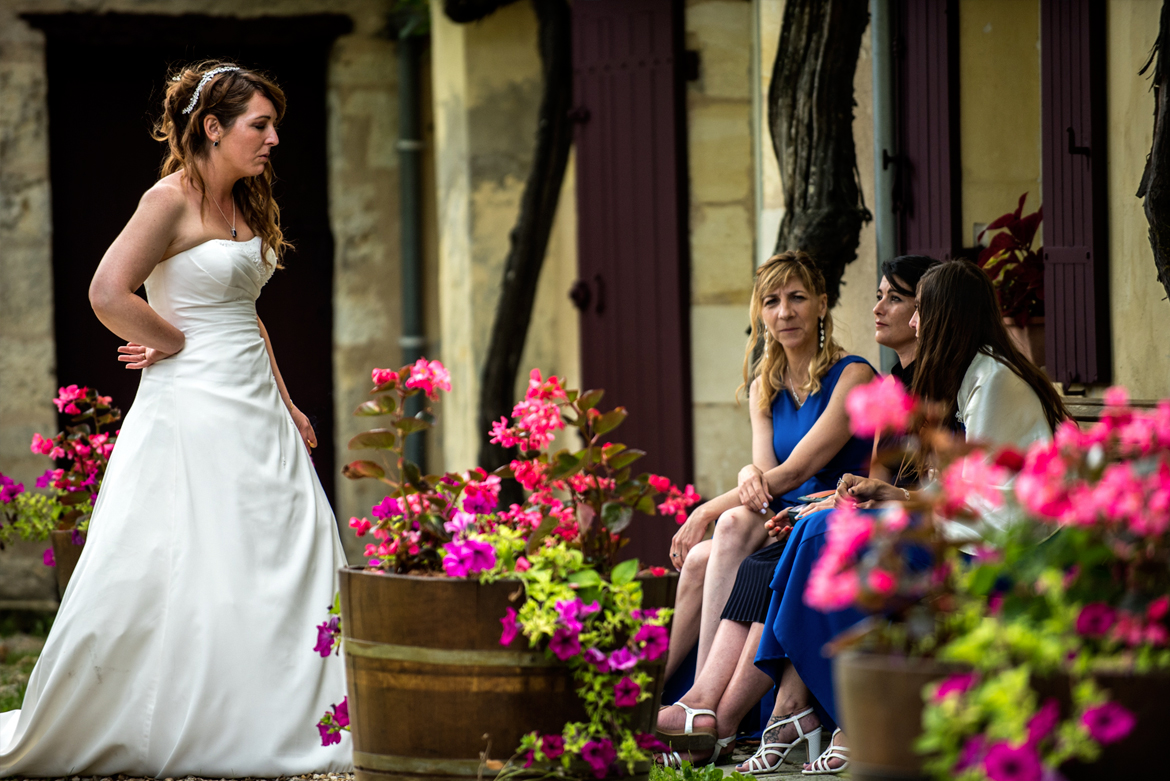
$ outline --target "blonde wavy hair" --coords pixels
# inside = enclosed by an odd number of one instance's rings
[[[215,116],[226,131],[244,114],[253,95],[259,93],[271,101],[276,111],[275,124],[279,123],[285,112],[286,100],[283,92],[275,82],[261,73],[223,61],[211,60],[180,68],[170,73],[164,98],[162,115],[154,125],[152,136],[155,140],[167,143],[168,153],[161,167],[160,179],[178,171],[201,193],[201,212],[209,206],[206,188],[198,163],[206,161],[211,143],[204,129],[204,117]],[[262,240],[265,250],[261,255],[267,258],[267,250],[272,250],[281,268],[280,260],[290,245],[284,238],[280,225],[280,210],[271,191],[275,176],[270,160],[261,175],[241,179],[233,186],[233,195],[243,219]],[[204,75],[212,70],[224,67],[240,68],[215,75],[204,86],[190,114],[183,113]]]
[[[788,365],[787,356],[781,345],[770,335],[762,321],[763,300],[769,294],[785,286],[795,277],[814,299],[826,294],[826,283],[823,275],[809,255],[801,251],[787,251],[773,256],[756,270],[750,308],[751,328],[747,342],[743,367],[744,382],[736,391],[737,402],[741,391],[748,391],[756,377],[760,378],[760,394],[756,401],[762,410],[769,410],[775,397],[784,387],[784,375]],[[823,319],[825,339],[811,361],[808,380],[797,387],[810,395],[819,391],[823,377],[844,351],[835,340],[832,315],[827,309]],[[764,345],[762,353],[757,355],[761,337]]]

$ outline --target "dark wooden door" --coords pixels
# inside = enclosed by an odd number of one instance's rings
[[[332,500],[334,483],[332,349],[332,284],[333,242],[328,220],[326,151],[326,62],[332,39],[349,28],[349,19],[335,16],[239,20],[231,18],[66,14],[25,17],[46,32],[52,200],[54,293],[58,382],[94,386],[113,398],[124,411],[131,407],[139,377],[116,362],[116,348],[124,343],[101,325],[88,305],[87,288],[99,260],[134,211],[143,192],[156,182],[164,148],[150,138],[151,123],[160,111],[162,93],[169,66],[213,57],[230,59],[271,73],[286,92],[289,107],[272,160],[279,179],[275,188],[287,237],[297,245],[258,300],[258,311],[270,333],[283,376],[298,407],[311,418],[322,446],[313,456],[322,484]]]
[[[1108,383],[1111,368],[1108,297],[1108,206],[1106,188],[1106,139],[1104,3],[1087,0],[1041,0],[1042,179],[1045,280],[1045,327],[1047,372],[1054,381],[1065,383]]]
[[[920,254],[948,260],[961,243],[960,217],[961,213],[960,166],[958,132],[957,13],[955,0],[898,0],[893,4],[896,129],[898,154],[894,162],[898,167],[894,202],[899,228],[898,253]]]
[[[682,7],[671,0],[580,0],[573,5],[574,92],[581,119],[576,136],[579,251],[579,294],[583,385],[607,390],[603,406],[625,406],[630,416],[614,433],[612,439],[649,452],[635,467],[666,476],[680,484],[692,479],[692,442],[691,373],[689,357],[689,265],[687,256],[685,142],[681,69]],[[674,520],[655,517],[637,519],[628,552],[646,562],[665,564],[669,561],[669,539],[677,528]]]

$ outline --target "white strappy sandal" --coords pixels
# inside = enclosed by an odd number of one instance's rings
[[[815,711],[812,707],[769,725],[764,732],[766,734],[789,724],[794,724],[797,731],[797,739],[790,743],[772,742],[762,741],[756,753],[745,762],[746,770],[740,772],[750,775],[767,775],[776,773],[792,749],[804,742],[808,743],[808,756],[810,761],[820,753],[823,728],[819,725],[808,733],[804,732],[800,724],[801,719]],[[769,755],[777,758],[773,761],[768,760]]]
[[[836,745],[833,740],[842,732],[838,727],[832,734],[829,746],[825,752],[810,762],[810,767],[801,771],[805,775],[839,774],[845,771],[849,766],[849,760],[847,755],[848,747]],[[832,759],[838,759],[842,761],[841,765],[834,768],[829,764]]]
[[[690,760],[683,760],[682,756],[676,751],[672,751],[668,753],[662,753],[655,755],[656,763],[668,768],[681,769],[682,761],[692,761]],[[711,766],[716,765],[724,750],[736,740],[736,736],[733,735],[726,738],[716,739],[714,750],[707,764]]]
[[[666,731],[656,728],[655,732],[659,740],[670,745],[672,749],[697,750],[709,749],[716,745],[717,735],[714,728],[696,730],[694,726],[694,720],[696,716],[705,715],[715,718],[716,714],[713,710],[692,708],[679,700],[669,707],[679,706],[687,713],[683,732]]]

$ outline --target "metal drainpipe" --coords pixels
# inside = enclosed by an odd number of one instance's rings
[[[397,148],[399,155],[400,205],[402,326],[400,340],[403,364],[411,364],[423,356],[426,345],[422,318],[421,185],[420,179],[422,143],[420,131],[419,104],[419,64],[422,42],[418,36],[406,35],[398,39],[399,138]],[[406,456],[426,473],[425,432],[408,437]],[[417,395],[406,401],[406,414],[413,415],[422,410],[422,396]]]
[[[891,26],[891,0],[871,0],[871,49],[872,53],[875,186],[874,212],[877,256],[876,280],[881,281],[881,263],[897,255],[897,225],[893,208],[893,192],[898,172],[896,161],[891,159],[896,155],[894,117],[893,84],[893,32]],[[897,354],[891,349],[883,346],[880,351],[882,372],[889,372],[897,360]]]

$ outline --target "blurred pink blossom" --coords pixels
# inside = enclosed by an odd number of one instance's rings
[[[848,395],[846,405],[852,432],[858,436],[869,437],[888,432],[897,433],[905,432],[916,402],[904,389],[900,381],[895,376],[877,377],[868,384],[856,387]]]

